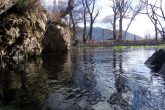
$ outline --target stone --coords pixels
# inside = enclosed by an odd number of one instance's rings
[[[161,49],[160,49],[157,51],[150,57],[146,60],[145,65],[151,69],[155,71],[159,71],[162,66],[165,62],[165,50]]]
[[[2,21],[3,25],[0,25],[1,30],[0,31],[1,38],[3,38],[1,42],[2,42],[0,48],[4,48],[5,53],[8,53],[5,55],[7,55],[15,61],[19,60],[24,60],[25,57],[26,59],[28,54],[29,58],[31,56],[35,56],[40,55],[43,49],[43,47],[42,42],[41,42],[44,35],[47,21],[46,21],[47,19],[45,18],[43,19],[39,17],[41,13],[43,17],[45,15],[47,14],[43,11],[39,11],[41,12],[39,14],[35,12],[30,12],[27,14],[19,15],[14,12],[11,11],[7,12],[6,12],[6,16],[2,16],[2,18],[0,14],[0,21]],[[29,15],[33,15],[34,17],[39,18],[41,19],[36,20],[38,21],[29,19]],[[37,22],[39,23],[36,23]]]
[[[11,38],[16,38],[20,36],[19,32],[19,28],[15,28],[11,27],[9,31],[6,32],[6,35],[11,36]]]
[[[42,42],[43,42],[44,49],[44,53],[55,52],[65,52],[69,49],[71,42],[71,36],[69,32],[69,31],[70,30],[65,27],[59,26],[56,24],[50,24],[50,26],[48,27]]]
[[[32,56],[36,56],[41,55],[42,51],[55,52],[67,52],[70,46],[71,42],[71,34],[69,30],[66,26],[60,25],[60,23],[55,23],[51,26],[48,28],[46,27],[48,23],[48,16],[47,12],[43,9],[37,8],[33,11],[25,10],[23,14],[21,13],[18,14],[15,8],[10,10],[7,10],[16,4],[19,0],[0,0],[0,45],[1,43],[0,48],[3,48],[6,56],[5,57],[9,58],[13,58],[13,60],[18,60]]]
[[[0,15],[5,12],[17,3],[19,0],[0,0]]]
[[[160,74],[164,74],[165,76],[165,63],[164,63],[158,73]]]
[[[36,26],[42,31],[44,32],[46,27],[46,25],[42,20],[38,19],[36,22]]]

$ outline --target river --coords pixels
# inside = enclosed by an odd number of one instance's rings
[[[144,63],[148,57],[152,55],[157,49],[153,48],[145,49],[146,48],[128,49],[122,49],[100,48],[85,48],[83,49],[72,49],[67,55],[53,54],[49,54],[45,55],[41,58],[36,59],[21,63],[14,62],[5,64],[1,62],[0,77],[0,110],[165,110],[165,81],[164,77],[158,74],[153,72],[144,65]]]

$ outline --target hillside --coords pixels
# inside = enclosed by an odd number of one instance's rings
[[[105,40],[113,39],[113,34],[112,30],[100,28],[101,27],[94,27],[93,30],[93,38],[92,36],[93,40],[100,41],[104,39]],[[134,40],[134,34],[127,32],[126,39],[127,40]],[[77,27],[77,36],[82,36],[83,32],[83,28],[79,27],[78,29]],[[136,40],[143,40],[143,38],[137,35],[136,36]],[[89,26],[87,29],[87,33],[89,30]],[[104,38],[103,36],[104,34]]]

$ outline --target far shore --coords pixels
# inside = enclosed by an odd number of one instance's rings
[[[153,40],[146,40],[132,41],[117,41],[109,40],[111,41],[106,40],[108,41],[93,41],[87,42],[87,43],[83,45],[84,44],[78,44],[79,47],[119,47],[124,46],[124,47],[139,46],[163,46],[163,44],[165,48],[165,41],[161,40],[157,41]]]

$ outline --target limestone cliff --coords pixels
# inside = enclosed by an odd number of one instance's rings
[[[36,13],[31,12],[27,12],[23,15],[20,15],[16,13],[12,13],[8,12],[10,13],[5,13],[0,19],[1,23],[0,28],[0,44],[1,52],[3,49],[3,54],[17,58],[21,58],[28,54],[29,55],[37,55],[41,54],[42,50],[42,46],[41,41],[44,34],[47,20],[46,14],[43,12],[34,12]]]
[[[0,56],[6,56],[11,58],[15,60],[21,60],[26,58],[30,56],[36,56],[41,54],[43,50],[60,51],[66,51],[70,45],[70,34],[66,27],[62,27],[57,25],[50,26],[47,27],[47,20],[48,22],[47,12],[40,6],[34,10],[33,11],[24,10],[17,9],[17,4],[19,4],[19,1],[15,0],[1,0],[6,2],[0,2]]]

